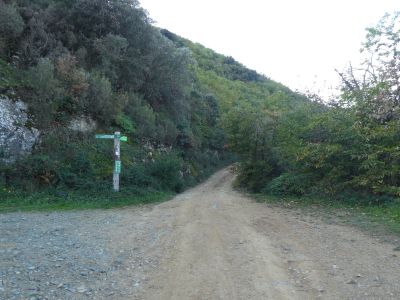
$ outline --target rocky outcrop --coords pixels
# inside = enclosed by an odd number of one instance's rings
[[[36,129],[27,127],[28,118],[27,111],[27,107],[25,103],[21,101],[17,101],[15,102],[5,96],[0,95],[0,159],[7,163],[12,163],[19,157],[30,154],[34,146],[38,142],[39,136],[39,131]]]
[[[97,123],[92,119],[90,117],[84,116],[79,116],[72,120],[69,125],[68,128],[75,131],[85,133],[93,132],[97,127]]]

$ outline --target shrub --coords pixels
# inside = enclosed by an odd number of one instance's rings
[[[300,196],[306,194],[309,190],[313,183],[311,176],[304,174],[285,173],[277,177],[272,180],[262,189],[261,193],[271,194],[279,196],[286,196],[293,195]]]
[[[134,123],[129,117],[122,113],[121,113],[119,114],[118,114],[115,120],[116,125],[117,125],[121,128],[124,133],[130,134],[135,133],[136,129],[134,128],[136,127]]]
[[[35,118],[35,127],[44,128],[51,126],[58,108],[64,101],[65,90],[63,89],[62,84],[55,76],[55,68],[52,62],[48,58],[43,58],[39,60],[37,65],[30,68],[27,73],[27,78],[28,86],[35,92],[27,99],[30,105],[29,107]]]
[[[177,192],[183,191],[183,182],[181,174],[181,170],[182,162],[176,155],[172,154],[168,154],[166,155],[161,155],[151,164],[150,169],[150,173],[153,177],[159,181],[161,187],[166,190],[171,190]]]
[[[266,161],[258,160],[260,161],[245,162],[240,165],[239,171],[239,175],[237,180],[238,184],[242,186],[246,186],[250,190],[254,192],[258,192],[275,176],[276,168],[272,166]]]
[[[10,88],[16,88],[20,86],[21,84],[21,80],[17,70],[14,66],[7,64],[4,60],[0,58],[0,91],[9,89]],[[1,38],[0,40],[0,49],[1,47]]]
[[[152,188],[158,190],[161,188],[160,185],[155,178],[151,176],[149,168],[144,164],[138,164],[127,168],[125,170],[122,174],[122,180],[124,183],[138,187],[145,188]]]
[[[92,73],[88,79],[89,85],[87,96],[87,109],[92,116],[97,120],[106,125],[110,125],[110,124],[116,117],[120,112],[122,108],[120,97],[113,92],[111,82],[105,77],[101,75],[96,73]]]
[[[16,39],[20,36],[23,31],[24,27],[24,21],[18,12],[16,6],[11,4],[6,4],[1,1],[0,4],[0,55],[5,54],[7,48],[12,48],[13,44],[15,44]]]
[[[59,170],[58,162],[54,160],[47,155],[35,154],[37,155],[32,155],[16,162],[13,168],[9,168],[6,174],[7,184],[10,185],[18,186],[26,190],[33,190],[39,187],[46,187],[57,184],[60,181],[58,169]]]
[[[64,162],[64,166],[60,171],[60,179],[62,184],[69,188],[80,189],[89,189],[93,187],[99,183],[95,176],[94,163],[90,159],[89,154],[91,153],[86,153],[80,149],[75,150],[73,157],[69,162]]]

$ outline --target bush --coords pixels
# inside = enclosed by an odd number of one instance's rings
[[[144,164],[138,164],[130,167],[125,170],[126,171],[122,173],[122,180],[124,183],[138,187],[145,188],[152,188],[156,190],[160,190],[160,185],[155,178],[151,176],[149,168]]]
[[[129,134],[134,134],[136,130],[135,127],[136,127],[134,123],[129,117],[122,113],[121,113],[119,114],[118,114],[115,120],[116,125],[117,125],[121,128],[124,133]]]
[[[98,180],[95,175],[95,162],[91,161],[89,156],[90,152],[86,152],[82,149],[75,149],[74,154],[72,159],[68,162],[63,162],[64,166],[60,170],[60,179],[62,184],[69,188],[78,189],[89,189],[94,187],[98,184]]]
[[[21,84],[19,76],[17,69],[13,66],[8,64],[4,60],[0,58],[0,91],[5,90],[12,88],[18,88]],[[1,47],[1,38],[0,40],[0,49]]]
[[[87,109],[94,119],[97,120],[106,125],[110,125],[111,123],[117,116],[120,113],[123,106],[121,102],[124,98],[114,93],[112,87],[110,80],[103,76],[97,73],[91,73],[88,80],[89,86],[87,96]]]
[[[39,187],[46,187],[57,184],[60,180],[58,171],[59,167],[58,162],[54,160],[47,155],[38,154],[27,157],[16,162],[13,168],[10,167],[6,172],[6,181],[7,185],[11,185],[16,186],[22,188],[26,190],[35,190]]]
[[[291,195],[300,196],[305,195],[309,190],[313,183],[311,176],[304,174],[285,173],[277,177],[272,180],[263,188],[261,192],[266,194],[270,194],[280,196],[287,196]]]
[[[182,162],[183,161],[173,154],[166,155],[162,155],[157,158],[151,165],[149,170],[152,177],[158,180],[162,189],[174,191],[179,192],[183,190],[183,182],[181,172]]]
[[[11,46],[14,46],[16,39],[20,36],[24,29],[24,21],[18,12],[16,6],[11,4],[5,4],[2,0],[0,3],[0,55],[7,54],[7,48],[14,48]]]
[[[239,175],[237,181],[240,186],[244,186],[250,190],[254,192],[258,192],[275,176],[276,168],[272,166],[266,161],[259,160],[257,161],[241,163],[239,170]]]
[[[133,93],[129,95],[129,97],[127,106],[124,110],[125,114],[131,121],[133,125],[135,134],[139,138],[153,139],[157,136],[156,123],[156,114],[152,108],[145,101],[140,95]]]
[[[66,93],[60,81],[56,78],[54,65],[48,58],[43,58],[39,60],[37,65],[30,68],[26,74],[27,83],[29,87],[33,92],[28,99],[29,107],[35,119],[35,126],[41,129],[52,126],[56,114],[59,107],[65,100]]]
[[[339,202],[351,205],[366,206],[387,206],[389,207],[394,204],[399,203],[398,198],[390,195],[381,194],[383,195],[372,194],[368,191],[360,191],[348,189],[343,191],[339,194],[333,196],[332,199]]]

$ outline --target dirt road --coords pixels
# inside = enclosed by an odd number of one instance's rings
[[[385,243],[363,233],[354,228],[329,224],[317,219],[305,216],[294,210],[288,210],[257,203],[232,189],[233,175],[229,169],[224,169],[202,184],[178,196],[171,201],[159,205],[115,210],[42,214],[38,213],[25,214],[15,213],[0,216],[0,227],[6,234],[1,241],[11,246],[0,253],[0,299],[25,299],[33,289],[35,299],[237,299],[400,299],[400,260],[393,244]],[[59,235],[45,234],[52,223],[58,229]],[[71,249],[70,242],[72,237],[76,238]],[[15,248],[22,253],[14,255]],[[27,235],[33,236],[28,243]]]

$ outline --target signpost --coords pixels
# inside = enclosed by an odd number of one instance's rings
[[[121,136],[121,132],[116,132],[112,135],[108,134],[96,134],[96,139],[114,139],[114,160],[113,183],[113,187],[114,191],[118,192],[119,191],[120,181],[119,174],[121,173],[121,169],[120,148],[120,141],[127,142],[128,138],[125,136]]]

